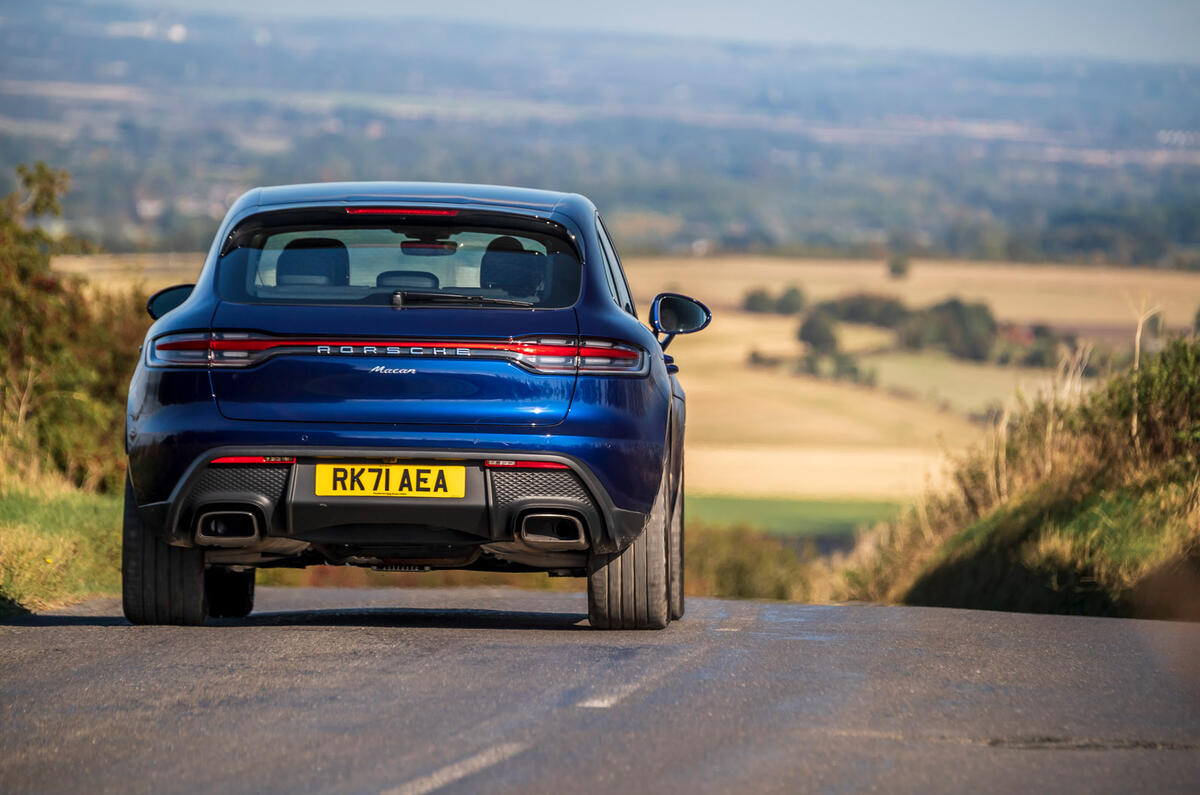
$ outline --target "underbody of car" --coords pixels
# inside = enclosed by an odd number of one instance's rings
[[[256,189],[239,198],[222,223],[197,283],[159,292],[148,303],[154,322],[130,387],[126,441],[129,458],[124,545],[125,614],[137,623],[201,623],[207,615],[240,616],[252,610],[255,569],[332,564],[401,572],[456,568],[588,577],[590,623],[611,628],[659,628],[683,614],[682,551],[684,395],[664,348],[674,334],[702,329],[710,315],[697,301],[669,293],[654,299],[649,328],[640,323],[617,254],[592,203],[578,195],[485,186],[400,183],[348,183]]]

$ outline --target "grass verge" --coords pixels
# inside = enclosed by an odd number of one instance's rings
[[[0,614],[12,614],[53,607],[91,595],[118,593],[120,588],[120,531],[121,497],[113,495],[100,495],[68,490],[46,493],[24,492],[9,489],[0,494]]]
[[[862,536],[846,560],[812,583],[818,598],[851,599],[972,608],[1200,620],[1200,347],[1200,339],[1178,339],[1134,370],[1113,377],[1101,388],[1086,393],[1067,382],[998,423],[988,440],[960,458],[953,472],[954,489],[927,494],[896,520],[878,525]]]

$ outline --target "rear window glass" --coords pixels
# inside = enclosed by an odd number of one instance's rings
[[[505,301],[541,309],[573,306],[579,295],[581,266],[569,242],[556,236],[527,230],[490,226],[417,225],[296,227],[269,226],[235,234],[236,246],[222,256],[218,266],[219,291],[223,299],[246,303],[391,305],[397,291],[412,297],[411,304],[443,305],[456,296],[477,296],[501,301],[463,305],[495,306]]]

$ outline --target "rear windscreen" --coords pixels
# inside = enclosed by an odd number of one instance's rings
[[[417,224],[360,225],[260,225],[234,232],[232,248],[222,255],[218,265],[218,288],[222,299],[244,303],[392,305],[396,292],[428,300],[434,292],[442,299],[458,296],[479,296],[500,301],[462,305],[492,306],[507,301],[536,308],[559,308],[574,305],[580,292],[581,266],[570,242],[558,236],[525,229],[491,225]]]

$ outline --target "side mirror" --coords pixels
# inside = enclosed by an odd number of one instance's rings
[[[158,319],[184,302],[191,294],[195,286],[191,284],[185,284],[164,288],[151,295],[146,304],[146,311],[152,319]]]
[[[658,334],[666,335],[661,344],[664,350],[675,335],[698,332],[711,322],[711,312],[704,304],[692,298],[674,293],[662,293],[655,297],[651,305],[650,314],[650,326]]]

